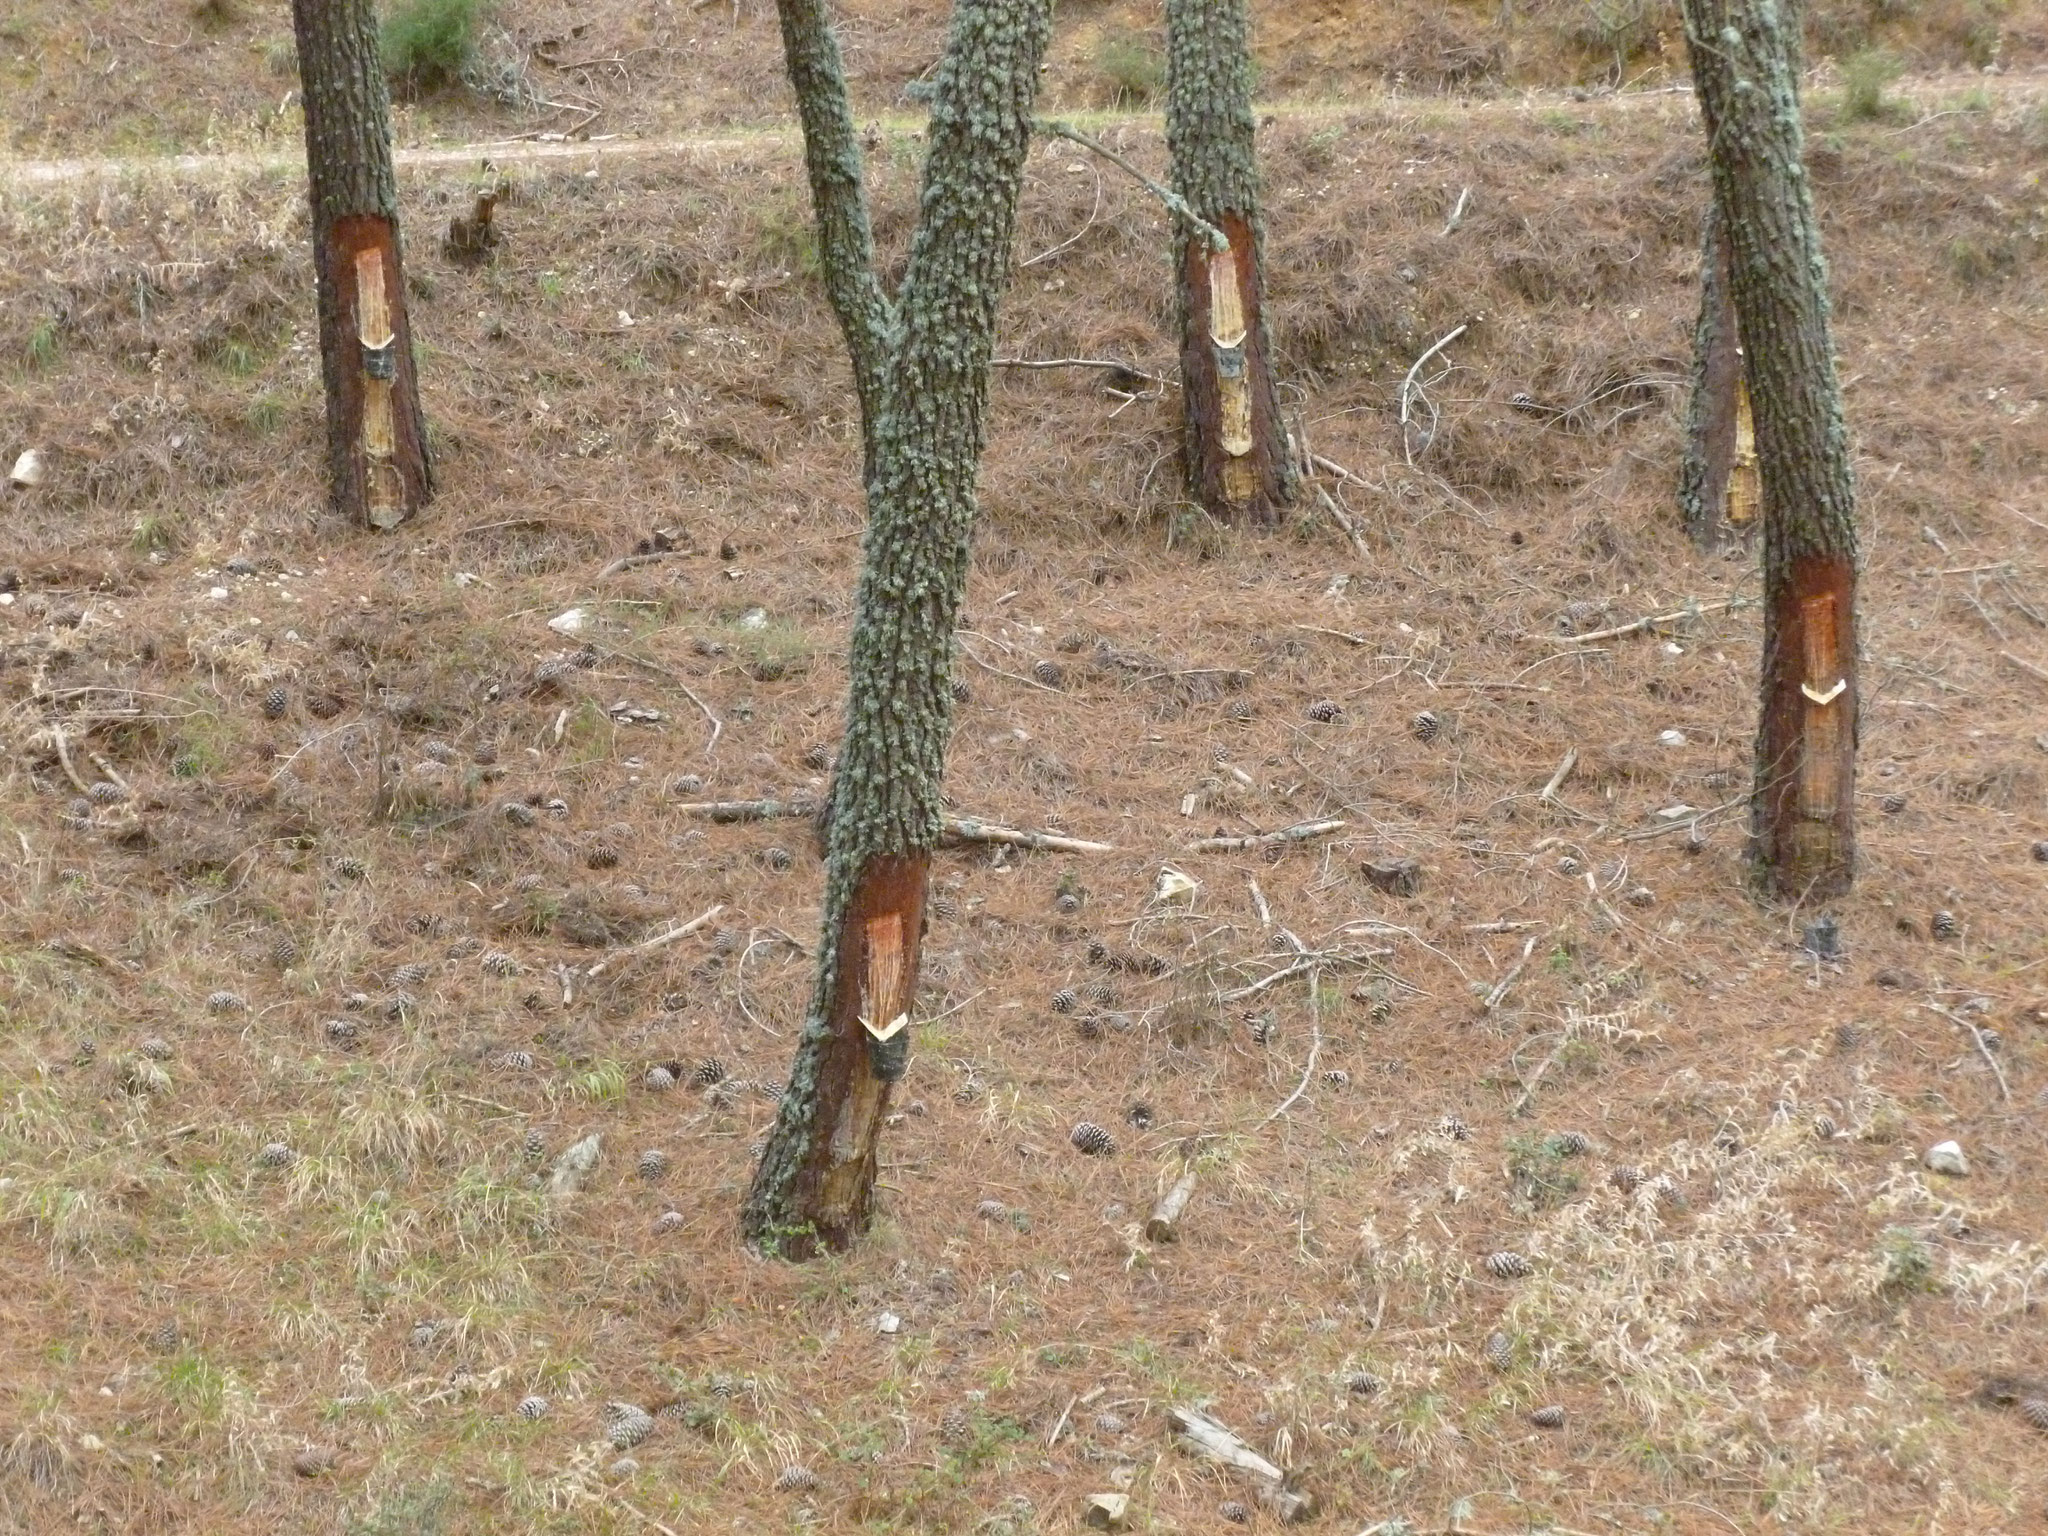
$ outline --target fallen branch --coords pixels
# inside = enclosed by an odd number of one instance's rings
[[[1189,853],[1223,852],[1278,845],[1286,842],[1301,841],[1327,835],[1348,825],[1342,818],[1299,823],[1277,831],[1247,835],[1210,837],[1185,845],[1183,851]]]
[[[2001,657],[2040,681],[2048,683],[2048,671],[2009,652],[2001,650],[1999,653]]]
[[[1336,475],[1341,480],[1359,485],[1363,489],[1381,491],[1381,489],[1341,464],[1325,457],[1311,453],[1309,457],[1311,465]]]
[[[1362,560],[1371,561],[1370,551],[1363,538],[1335,498],[1322,485],[1316,485],[1314,489],[1319,502],[1338,524]]]
[[[1579,750],[1575,747],[1568,750],[1567,754],[1544,787],[1538,798],[1544,802],[1555,804],[1560,790],[1575,768],[1579,758]]]
[[[1198,1174],[1190,1167],[1156,1203],[1146,1222],[1145,1236],[1151,1242],[1176,1242],[1179,1235],[1179,1223],[1196,1187]]]
[[[1309,993],[1312,1028],[1312,1041],[1301,1079],[1292,1093],[1261,1121],[1257,1129],[1261,1129],[1286,1113],[1303,1095],[1313,1076],[1323,1042],[1320,1003],[1320,967],[1312,967],[1309,972]]]
[[[1457,230],[1466,212],[1470,198],[1471,188],[1467,185],[1462,188],[1454,206],[1439,237],[1446,238]]]
[[[1110,359],[1080,358],[1036,359],[1011,358],[994,358],[989,361],[992,368],[1007,368],[1025,370],[1040,370],[1074,368],[1089,368],[1118,371],[1131,377],[1164,386],[1175,386],[1177,381],[1139,369],[1131,365]]]
[[[1626,636],[1662,625],[1721,611],[1737,611],[1753,605],[1754,599],[1738,597],[1707,604],[1695,604],[1670,613],[1646,616],[1626,624],[1557,639],[1554,643],[1566,646],[1574,646],[1596,641]]]
[[[1049,832],[1016,828],[971,817],[945,817],[942,821],[942,834],[951,841],[1015,846],[1029,850],[1095,854],[1115,852],[1115,845],[1084,840]],[[689,802],[673,807],[677,812],[724,824],[811,816],[816,807],[803,801],[763,800]]]
[[[616,962],[623,964],[701,930],[719,916],[724,910],[723,904],[715,904],[700,916],[622,951],[609,955],[592,965],[586,973],[586,978],[595,978]],[[565,980],[564,985],[566,990],[569,983]]]
[[[1406,430],[1410,419],[1410,404],[1417,377],[1423,365],[1466,331],[1470,323],[1461,323],[1419,356],[1404,378],[1399,395],[1399,422],[1403,430],[1404,454],[1408,454]],[[1412,453],[1408,460],[1412,464]]]
[[[1529,935],[1519,957],[1488,993],[1481,1005],[1481,1013],[1490,1013],[1500,1004],[1513,984],[1519,977],[1528,963],[1535,947],[1544,934],[1540,931]]]
[[[1019,829],[971,818],[946,817],[942,823],[944,835],[953,841],[1013,846],[1030,850],[1094,854],[1115,852],[1115,846],[1107,843],[1084,840],[1042,831]]]
[[[1964,1028],[1969,1035],[1977,1051],[1992,1072],[1998,1084],[2002,1099],[2009,1102],[2011,1098],[2009,1083],[1982,1032],[1970,1017],[1929,1001],[1923,1007],[1944,1017]]]
[[[1184,1448],[1207,1460],[1250,1474],[1259,1483],[1258,1501],[1284,1525],[1310,1518],[1316,1509],[1314,1497],[1289,1486],[1287,1475],[1218,1421],[1195,1409],[1175,1408],[1168,1411],[1168,1420]]]
[[[67,738],[61,725],[52,721],[48,729],[56,749],[59,761],[64,773],[81,795],[89,795],[89,788],[76,771],[70,756]]]
[[[751,800],[686,803],[674,807],[677,812],[725,824],[785,818],[800,818],[812,814],[814,807],[798,801]]]
[[[676,549],[629,554],[615,559],[596,573],[595,580],[603,580],[627,570],[687,554],[691,551]]]
[[[1750,795],[1744,794],[1693,815],[1676,818],[1662,825],[1637,829],[1617,835],[1614,841],[1626,843],[1652,840],[1681,829],[1695,830],[1708,819],[1749,803]]]
[[[1173,214],[1202,234],[1216,251],[1228,250],[1231,244],[1224,232],[1204,219],[1180,196],[1148,176],[1128,160],[1098,141],[1062,122],[1041,119],[1036,125],[1041,133],[1071,141],[1101,156],[1134,178]]]
[[[1523,1080],[1523,1092],[1510,1110],[1510,1118],[1519,1118],[1529,1107],[1543,1078],[1559,1058],[1572,1037],[1565,1031],[1556,1031],[1557,1043],[1536,1070],[1533,1077]],[[1515,1054],[1519,1054],[1519,1045]]]

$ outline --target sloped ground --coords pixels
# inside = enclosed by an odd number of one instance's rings
[[[300,140],[290,9],[285,0],[190,0],[141,14],[115,0],[15,0],[0,24],[0,145],[21,156],[138,155],[295,146]],[[759,123],[765,110],[787,110],[777,22],[769,0],[496,0],[483,6],[468,86],[402,93],[396,132],[402,142],[467,142],[512,133],[664,136]],[[1642,89],[1685,79],[1677,0],[1455,0],[1251,0],[1260,95],[1273,100],[1353,101],[1365,92],[1490,97],[1530,88]],[[1862,53],[1883,54],[1915,75],[2039,69],[2048,59],[2048,5],[2038,0],[1811,0],[1805,5],[1808,57],[1822,79]],[[1048,112],[1156,106],[1165,70],[1158,0],[1070,0],[1061,6],[1040,102]],[[866,119],[916,109],[907,89],[935,67],[950,7],[944,0],[842,0],[834,7],[857,108]]]
[[[1750,562],[1693,557],[1670,513],[1702,171],[1688,103],[1381,108],[1277,124],[1268,147],[1275,319],[1293,405],[1370,557],[1313,510],[1271,536],[1215,530],[1176,507],[1171,396],[1110,394],[1087,369],[1002,376],[948,788],[959,810],[1116,844],[1109,856],[943,855],[914,1064],[886,1145],[886,1217],[859,1253],[797,1270],[742,1257],[732,1221],[770,1098],[691,1084],[708,1058],[748,1085],[779,1078],[806,987],[820,870],[802,822],[706,825],[677,803],[819,791],[834,737],[859,526],[850,400],[785,148],[533,172],[501,215],[510,243],[481,271],[448,265],[433,233],[469,188],[439,171],[407,183],[414,302],[445,493],[401,538],[373,542],[322,516],[301,192],[286,176],[167,187],[136,177],[8,196],[0,453],[40,446],[48,483],[6,503],[4,955],[0,1508],[18,1531],[1071,1530],[1082,1494],[1124,1486],[1143,1529],[1211,1531],[1247,1487],[1169,1448],[1165,1408],[1197,1399],[1306,1479],[1341,1532],[1395,1516],[1480,1531],[2025,1530],[2048,1502],[2041,1433],[1979,1392],[1989,1374],[2048,1375],[2035,1299],[2048,1279],[2043,935],[2048,397],[2040,113],[2026,100],[1876,126],[1817,121],[1816,150],[1868,530],[1862,876],[1831,964],[1795,947],[1811,912],[1760,913],[1742,893],[1738,823],[1757,662]],[[1035,155],[1003,352],[1171,368],[1162,221],[1126,184],[1057,143]],[[901,257],[919,146],[894,133],[871,156],[883,242]],[[1185,853],[1189,839],[1319,819],[1346,826],[1278,853]],[[1178,1244],[1143,1238],[1149,1202],[1188,1160],[1201,1179]],[[579,1195],[550,1199],[548,1165],[590,1132],[604,1157]],[[614,1400],[657,1414],[627,1467],[604,1439]],[[1399,387],[1417,355],[1465,322],[1424,383],[1404,446]],[[1382,894],[1361,861],[1417,859],[1415,895]],[[703,932],[631,960],[619,950],[718,905]],[[1954,1136],[1972,1159],[1966,1181],[1925,1172],[1920,1153]],[[681,553],[603,574],[660,526]],[[588,654],[545,623],[574,605],[594,616]],[[1087,1118],[1119,1143],[1092,1159],[1067,1140]],[[1697,605],[1655,632],[1574,638]],[[1996,1032],[2000,1086],[1960,1019]],[[1196,889],[1153,899],[1168,862]]]

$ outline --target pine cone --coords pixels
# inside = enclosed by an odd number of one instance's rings
[[[1087,1156],[1105,1156],[1113,1154],[1116,1149],[1116,1141],[1110,1133],[1095,1123],[1085,1120],[1076,1124],[1070,1133],[1070,1143]]]
[[[1532,1266],[1527,1258],[1515,1251],[1503,1250],[1489,1255],[1485,1261],[1486,1268],[1495,1277],[1501,1279],[1513,1279],[1526,1277],[1532,1273]]]
[[[636,1168],[641,1178],[652,1181],[660,1178],[667,1172],[669,1161],[667,1154],[659,1149],[651,1148],[641,1152]]]
[[[1056,663],[1049,660],[1039,660],[1032,668],[1033,678],[1043,686],[1056,689],[1063,687],[1065,674],[1062,668]]]
[[[529,1395],[518,1403],[516,1413],[523,1419],[534,1421],[547,1417],[551,1410],[551,1404],[547,1398],[537,1395]]]
[[[1557,1405],[1548,1405],[1533,1410],[1529,1416],[1530,1422],[1537,1427],[1548,1429],[1562,1428],[1566,1421],[1566,1413],[1564,1407]]]
[[[1578,1156],[1583,1154],[1590,1149],[1590,1140],[1582,1133],[1575,1131],[1558,1132],[1550,1138],[1551,1149],[1560,1157]]]
[[[650,1092],[667,1092],[676,1086],[676,1077],[666,1066],[657,1065],[649,1068],[643,1078],[644,1085]]]
[[[289,693],[281,684],[270,688],[264,695],[261,702],[262,713],[268,719],[275,720],[281,718],[287,711],[289,704]]]
[[[1498,1371],[1507,1372],[1513,1365],[1513,1347],[1511,1339],[1505,1332],[1497,1330],[1489,1334],[1483,1348],[1483,1355],[1488,1364]]]
[[[266,1168],[279,1168],[289,1165],[294,1159],[295,1154],[289,1146],[281,1142],[273,1142],[265,1145],[256,1156],[259,1165]]]
[[[218,990],[209,995],[206,1000],[206,1009],[215,1015],[247,1011],[248,1005],[242,997],[232,991]]]
[[[1343,714],[1342,706],[1334,700],[1322,699],[1310,703],[1306,708],[1306,717],[1313,722],[1322,723],[1331,723],[1337,721]]]
[[[1411,717],[1409,728],[1411,735],[1419,742],[1426,744],[1432,743],[1437,740],[1441,732],[1441,724],[1438,716],[1433,711],[1423,710]]]

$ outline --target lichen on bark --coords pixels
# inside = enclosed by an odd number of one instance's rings
[[[1685,14],[1718,211],[1728,237],[1730,286],[1744,353],[1762,494],[1765,636],[1751,844],[1756,871],[1766,892],[1785,899],[1832,896],[1848,889],[1854,867],[1854,754],[1858,717],[1855,599],[1858,554],[1852,464],[1834,357],[1826,273],[1812,193],[1804,170],[1794,28],[1774,0],[1685,0]]]
[[[844,327],[875,347],[865,426],[868,524],[849,650],[848,704],[826,832],[826,882],[815,987],[776,1121],[742,1210],[742,1235],[753,1245],[797,1257],[853,1242],[869,1218],[877,1136],[889,1089],[877,1077],[860,1021],[863,925],[879,914],[902,915],[913,979],[926,869],[941,828],[940,790],[950,726],[953,635],[966,583],[997,309],[1006,281],[1038,72],[1050,36],[1051,0],[959,0],[935,86],[918,223],[893,307],[875,284],[839,272],[826,279]],[[839,219],[843,237],[820,242],[825,262],[860,260],[865,198],[835,155],[812,167],[819,217]],[[845,88],[833,54],[830,67],[791,69],[797,88],[837,95],[838,106],[813,102],[803,115],[831,132],[844,114]],[[782,0],[785,35],[809,35],[827,20],[818,0]]]

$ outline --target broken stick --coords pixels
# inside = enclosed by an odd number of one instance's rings
[[[1257,1480],[1259,1501],[1285,1525],[1311,1518],[1316,1508],[1313,1496],[1289,1487],[1287,1475],[1218,1421],[1195,1409],[1175,1408],[1168,1411],[1168,1421],[1179,1436],[1182,1447],[1203,1458],[1249,1474]]]
[[[1316,838],[1340,830],[1348,824],[1342,819],[1325,820],[1299,823],[1273,832],[1206,838],[1186,845],[1183,851],[1191,853],[1236,851]]]
[[[586,974],[588,978],[596,978],[616,961],[622,964],[701,930],[717,918],[724,910],[723,904],[716,904],[698,917],[624,950],[609,955],[592,965]]]
[[[1196,1187],[1198,1174],[1190,1167],[1157,1202],[1149,1216],[1145,1228],[1145,1237],[1152,1242],[1176,1242],[1179,1235],[1179,1223]]]
[[[1115,845],[1040,830],[1015,828],[970,817],[945,817],[942,821],[943,836],[949,841],[1013,846],[1029,850],[1094,854],[1116,852]],[[786,818],[807,818],[817,810],[815,804],[801,800],[782,801],[758,800],[685,803],[674,807],[676,811],[722,824]]]

